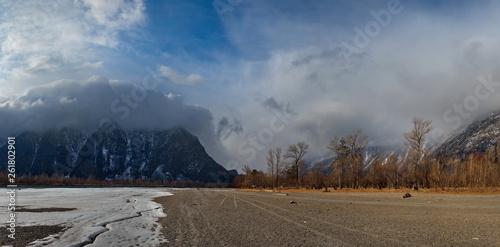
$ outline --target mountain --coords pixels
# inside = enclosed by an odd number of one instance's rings
[[[334,161],[335,160],[333,152],[328,154],[324,156],[311,158],[305,160],[306,164],[306,171],[304,172],[310,172],[314,170],[318,170],[325,174],[329,173],[331,170],[331,165]]]
[[[500,139],[500,112],[490,113],[488,117],[482,120],[474,122],[457,134],[451,136],[442,142],[434,151],[434,155],[456,156],[464,158],[471,153],[484,153],[489,148],[497,145]]]
[[[384,146],[370,146],[366,147],[363,153],[364,157],[364,165],[365,165],[364,169],[367,169],[372,163],[377,154],[393,154],[404,155],[404,150],[401,146],[395,145],[386,145]],[[332,164],[335,160],[335,156],[331,151],[327,155],[318,157],[311,157],[306,160],[307,167],[305,172],[309,172],[317,169],[321,171],[325,174],[331,172],[332,168]]]
[[[20,177],[27,174],[38,175],[44,173],[51,175],[55,173],[67,176],[87,177],[91,175],[99,179],[111,180],[120,178],[129,179],[139,178],[153,180],[166,180],[214,182],[230,182],[235,175],[233,171],[228,171],[216,162],[208,155],[196,136],[181,127],[176,127],[168,130],[160,131],[134,130],[126,131],[114,123],[103,126],[92,134],[81,130],[66,128],[41,132],[28,132],[16,137],[16,172]],[[0,168],[5,169],[7,165],[7,157],[0,156]],[[7,146],[3,145],[0,149],[0,153],[7,153]]]

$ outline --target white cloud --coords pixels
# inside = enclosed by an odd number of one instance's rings
[[[161,65],[163,66],[160,66],[159,70],[161,73],[161,75],[169,79],[173,82],[177,84],[194,85],[200,84],[204,82],[205,80],[203,77],[197,74],[190,74],[186,76],[171,68],[167,66]]]
[[[32,86],[37,86],[63,78],[83,79],[102,67],[105,62],[98,50],[102,48],[117,48],[122,42],[119,38],[121,33],[130,31],[143,25],[146,19],[144,2],[140,0],[128,1],[80,1],[62,0],[53,2],[23,1],[13,3],[6,1],[0,2],[0,54],[0,74],[3,78],[0,88],[2,93],[13,93],[23,91]]]
[[[76,66],[73,68],[79,70],[84,69],[90,69],[88,68],[94,69],[101,68],[103,65],[103,61],[99,61],[95,62],[85,62],[82,64],[78,66]]]
[[[127,30],[144,23],[146,19],[145,12],[145,6],[143,0],[134,0],[130,1],[126,0],[109,0],[105,1],[97,0],[82,0],[83,5],[89,8],[89,10],[86,14],[87,17],[93,19],[100,25],[104,26],[109,29],[116,30]]]

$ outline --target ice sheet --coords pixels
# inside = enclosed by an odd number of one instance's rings
[[[158,217],[165,217],[161,205],[152,201],[153,197],[173,195],[165,188],[46,188],[42,189],[25,189],[17,190],[16,197],[16,206],[22,206],[28,208],[49,208],[53,207],[64,208],[76,208],[76,210],[63,212],[46,212],[42,213],[22,212],[16,212],[17,226],[44,225],[62,225],[69,228],[59,236],[54,236],[35,242],[34,246],[156,246],[160,243],[166,241],[161,236],[161,226],[156,222]],[[0,215],[7,215],[8,195],[5,189],[0,198],[0,205],[5,205],[0,208]],[[7,218],[2,222],[5,227]]]

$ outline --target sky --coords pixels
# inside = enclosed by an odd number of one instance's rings
[[[335,136],[345,136],[360,127],[367,136],[371,146],[404,145],[402,133],[410,129],[413,116],[433,121],[434,130],[429,138],[428,145],[433,145],[472,122],[500,109],[500,34],[498,30],[500,4],[496,1],[447,1],[383,0],[379,1],[281,0],[176,0],[154,1],[133,0],[13,1],[0,0],[0,137],[15,136],[25,131],[69,127],[95,130],[104,119],[110,119],[127,129],[165,129],[181,125],[197,135],[209,154],[219,163],[228,169],[239,169],[245,165],[265,170],[266,150],[305,141],[310,145],[309,159],[328,155],[327,143]]]

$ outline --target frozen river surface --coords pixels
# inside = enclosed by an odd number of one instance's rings
[[[33,246],[156,246],[165,241],[161,236],[161,225],[156,221],[160,217],[164,217],[162,206],[151,199],[156,197],[172,195],[167,188],[45,188],[43,189],[25,189],[17,190],[16,197],[16,209],[20,206],[24,209],[57,208],[75,208],[75,210],[60,212],[16,212],[16,218],[17,226],[50,225],[60,225],[66,228],[64,232],[41,240],[35,241]],[[0,198],[0,205],[5,205],[0,208],[0,215],[7,215],[8,194],[4,193]]]

